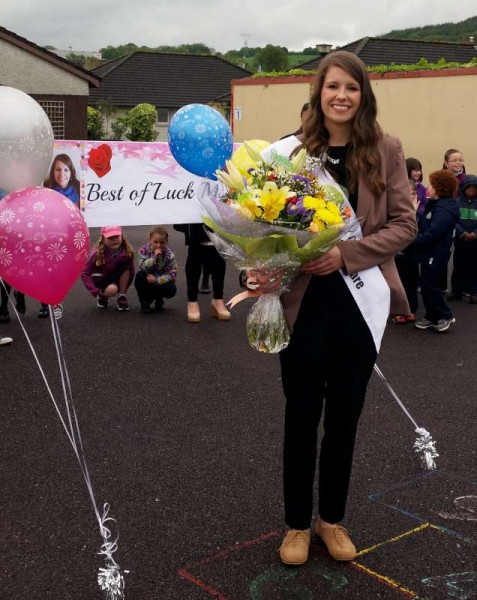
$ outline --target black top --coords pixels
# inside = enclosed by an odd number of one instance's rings
[[[353,209],[356,213],[357,207],[357,192],[348,193],[348,179],[346,167],[346,157],[351,146],[350,142],[344,146],[330,146],[327,151],[328,157],[332,160],[327,160],[326,167],[330,172],[339,185],[345,189],[346,194]]]

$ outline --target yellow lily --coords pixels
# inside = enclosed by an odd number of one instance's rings
[[[288,196],[289,190],[289,186],[283,186],[282,188],[278,188],[275,182],[266,182],[260,193],[261,203],[264,211],[262,217],[268,221],[272,221],[277,218],[280,212],[285,207],[285,203]]]
[[[261,153],[250,144],[245,141],[244,140],[243,144],[245,147],[249,156],[255,163],[262,162],[263,162],[263,159]]]
[[[291,172],[296,173],[300,173],[305,163],[306,157],[306,152],[305,148],[302,148],[298,153],[298,154],[293,157],[291,161],[292,166],[291,171]]]
[[[243,177],[240,172],[230,160],[226,160],[226,171],[222,170],[216,170],[215,174],[218,180],[231,189],[239,191],[243,191],[246,186]]]

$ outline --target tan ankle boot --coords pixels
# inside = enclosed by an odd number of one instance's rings
[[[317,521],[315,528],[316,533],[322,540],[325,544],[329,553],[334,560],[345,561],[353,561],[356,557],[356,549],[350,538],[346,529],[338,524],[331,527],[322,526],[321,521]]]
[[[307,561],[310,541],[310,529],[302,530],[290,529],[286,534],[279,550],[280,558],[283,563],[289,565],[302,565]]]

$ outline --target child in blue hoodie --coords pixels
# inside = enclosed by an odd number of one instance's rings
[[[459,183],[459,195],[457,199],[459,211],[459,220],[455,228],[452,282],[452,291],[447,300],[461,300],[464,292],[470,293],[469,303],[477,305],[477,175],[468,175]]]
[[[425,309],[425,318],[415,323],[415,327],[419,329],[433,329],[440,333],[448,330],[455,321],[452,311],[445,301],[443,292],[439,285],[439,277],[450,258],[454,229],[459,217],[457,202],[454,198],[456,194],[458,182],[455,176],[450,170],[443,169],[429,174],[430,185],[429,189],[430,197],[425,207],[423,214],[418,217],[418,234],[415,241],[410,246],[411,253],[421,266],[420,285],[422,298]]]

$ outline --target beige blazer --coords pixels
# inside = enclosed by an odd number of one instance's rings
[[[378,195],[372,193],[361,178],[359,182],[357,208],[357,216],[365,219],[361,223],[363,240],[344,240],[338,244],[347,272],[353,273],[378,265],[391,291],[390,314],[409,314],[410,311],[405,292],[399,277],[394,260],[394,255],[412,242],[417,234],[416,211],[412,203],[409,190],[409,184],[401,142],[396,138],[384,136],[378,145],[381,158],[381,177],[386,187],[385,191]],[[288,325],[292,329],[298,314],[302,298],[310,280],[310,275],[300,274],[290,286],[290,290],[281,296]]]

